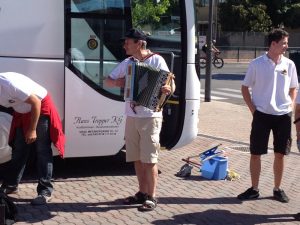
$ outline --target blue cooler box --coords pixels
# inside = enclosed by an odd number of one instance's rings
[[[202,176],[205,178],[214,180],[218,180],[225,179],[226,175],[227,177],[228,159],[225,157],[217,156],[210,159],[204,161],[202,166],[201,168]]]

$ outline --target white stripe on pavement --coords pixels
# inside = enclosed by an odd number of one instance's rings
[[[217,88],[218,90],[229,91],[230,92],[241,93],[241,90],[237,89],[225,88]]]
[[[224,92],[218,91],[211,91],[211,94],[215,95],[219,95],[229,97],[237,98],[241,99],[243,98],[241,94],[232,94]],[[204,90],[201,89],[201,92],[204,93]]]
[[[215,96],[211,96],[211,99],[214,100],[225,100],[229,98],[224,98]],[[204,100],[205,96],[204,94],[200,94],[200,98],[203,98]]]
[[[241,94],[240,95],[236,94],[232,94],[218,91],[212,91],[212,94],[216,95],[214,94],[225,96],[231,97],[238,98],[242,99],[243,98]]]

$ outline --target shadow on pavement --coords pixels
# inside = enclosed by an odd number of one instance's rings
[[[212,77],[212,79],[219,80],[243,80],[245,76],[245,74],[213,74]],[[202,75],[201,74],[200,79],[205,79],[206,77],[206,75]]]
[[[35,206],[30,205],[30,199],[18,199],[12,198],[14,202],[18,202],[18,209],[19,213],[18,218],[18,222],[34,223],[39,222],[46,221],[50,219],[55,217],[57,213],[78,213],[93,212],[98,213],[111,211],[118,210],[125,210],[133,208],[137,208],[137,205],[123,205],[121,199],[116,199],[118,200],[110,202],[88,203],[84,202],[80,203],[47,203],[47,205]],[[31,207],[37,211],[44,211],[31,217],[28,217],[25,212]]]
[[[244,202],[234,197],[229,197],[209,198],[203,198],[183,197],[159,197],[159,203],[168,205],[175,204],[197,204],[201,205],[222,204],[241,204]],[[273,198],[270,196],[268,197],[260,197],[254,201],[269,200]]]
[[[211,225],[230,224],[235,224],[250,225],[270,223],[295,221],[293,217],[295,214],[287,214],[269,215],[238,213],[232,213],[228,210],[211,209],[201,212],[176,215],[169,219],[153,221],[151,224],[161,225],[188,224],[200,224],[202,225],[207,224]],[[30,205],[30,199],[13,199],[13,201],[18,202],[19,216],[18,221],[22,222],[33,223],[48,220],[55,217],[56,213],[63,213],[94,212],[98,213],[112,211],[116,211],[137,208],[137,205],[122,205],[122,199],[117,199],[114,201],[91,203],[48,203],[47,205],[39,206],[34,206]],[[159,204],[171,205],[172,204],[241,204],[241,202],[235,198],[216,198],[206,199],[170,197],[171,198],[159,198]],[[23,217],[22,213],[29,209],[27,207],[31,207],[37,210],[43,210],[42,214],[35,215],[34,217]],[[159,206],[156,210],[161,210]],[[155,216],[155,210],[153,213]]]
[[[158,225],[163,225],[186,224],[200,224],[204,225],[207,224],[211,225],[230,224],[252,225],[270,223],[295,221],[292,214],[267,215],[252,214],[240,213],[232,213],[228,210],[221,210],[215,209],[217,210],[207,210],[202,212],[186,214],[176,215],[172,219],[162,220],[153,221],[152,223]]]

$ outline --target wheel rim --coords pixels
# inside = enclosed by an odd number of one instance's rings
[[[213,62],[214,66],[218,68],[219,68],[223,67],[224,63],[224,61],[220,58],[215,58]]]
[[[200,68],[205,68],[206,66],[206,60],[204,59],[200,59],[199,62]]]

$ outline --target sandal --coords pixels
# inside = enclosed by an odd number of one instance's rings
[[[143,205],[138,208],[138,210],[144,212],[149,211],[153,211],[157,206],[158,200],[155,198],[148,196],[148,198],[143,204]]]
[[[130,196],[124,199],[123,204],[128,205],[138,204],[142,204],[146,201],[147,197],[147,194],[143,193],[139,191],[140,192],[137,192],[134,196]]]

